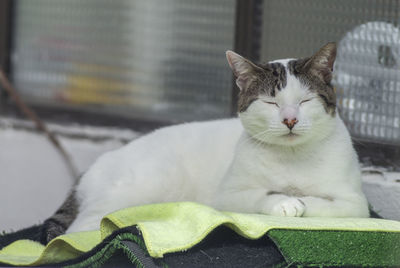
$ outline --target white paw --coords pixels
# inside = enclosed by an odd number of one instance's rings
[[[299,217],[300,217],[304,214],[305,210],[305,206],[303,202],[297,198],[290,197],[290,198],[285,199],[280,202],[276,204],[272,207],[271,215],[278,216]]]

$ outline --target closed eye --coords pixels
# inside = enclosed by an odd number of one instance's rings
[[[300,102],[300,104],[302,104],[308,102],[312,100],[312,97],[311,99],[307,99]]]
[[[275,102],[263,101],[268,104],[275,105],[279,108],[279,105]]]

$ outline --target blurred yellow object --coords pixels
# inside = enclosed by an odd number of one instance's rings
[[[130,104],[132,99],[128,96],[132,90],[132,85],[111,80],[107,79],[103,79],[86,76],[75,75],[68,78],[68,86],[63,91],[61,98],[68,102],[81,104],[85,103],[94,104]]]

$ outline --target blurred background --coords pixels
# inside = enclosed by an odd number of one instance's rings
[[[102,153],[118,147],[148,131],[161,126],[190,121],[230,117],[236,115],[237,90],[225,58],[225,50],[231,49],[252,60],[261,62],[281,58],[297,58],[311,55],[328,41],[338,42],[338,52],[333,82],[337,91],[340,113],[352,135],[363,166],[364,189],[371,203],[377,212],[388,218],[400,220],[400,67],[400,0],[267,0],[145,0],[57,0],[0,0],[0,67],[8,76],[22,98],[47,124],[70,156],[80,174]],[[15,103],[0,85],[0,230],[13,230],[39,223],[52,214],[62,202],[74,181],[59,153],[21,112]]]

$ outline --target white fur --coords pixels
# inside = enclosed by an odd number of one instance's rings
[[[262,96],[251,104],[246,111],[240,114],[240,119],[230,119],[198,123],[192,123],[163,128],[134,141],[122,148],[101,156],[82,178],[77,188],[77,196],[80,203],[79,214],[67,232],[96,229],[104,215],[119,209],[131,206],[153,203],[175,201],[195,201],[225,210],[250,213],[260,213],[284,216],[359,217],[368,217],[369,213],[366,199],[361,190],[360,173],[357,157],[352,147],[350,137],[339,115],[333,117],[326,113],[320,100],[296,79],[288,73],[287,86],[273,98]],[[287,135],[290,130],[281,122],[287,108],[295,109],[298,122],[292,130],[296,135]],[[263,101],[275,101],[279,107],[267,103]],[[304,103],[300,101],[310,100]]]

